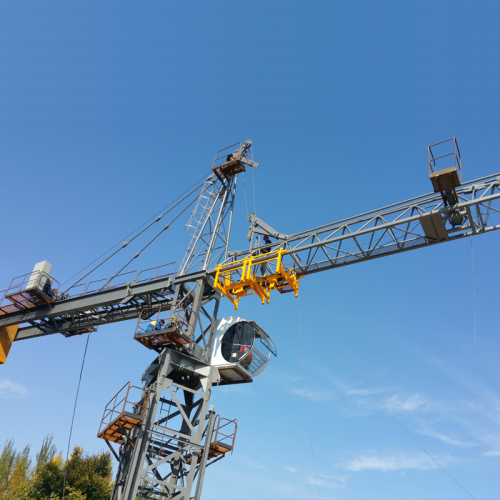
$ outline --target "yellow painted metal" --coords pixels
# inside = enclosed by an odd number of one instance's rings
[[[277,290],[282,293],[293,292],[298,296],[299,280],[293,269],[287,269],[283,264],[283,258],[287,253],[285,249],[281,249],[264,254],[249,256],[239,261],[219,265],[216,270],[215,283],[214,288],[220,290],[234,305],[237,311],[240,298],[249,295],[258,295],[262,304],[269,303],[271,290]],[[265,264],[266,270],[268,265],[272,266],[275,262],[275,273],[258,276],[257,271]]]
[[[14,325],[10,326],[0,326],[0,364],[4,364],[6,360],[12,344],[16,336],[19,325]]]

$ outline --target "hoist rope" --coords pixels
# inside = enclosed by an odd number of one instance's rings
[[[312,460],[315,480],[318,492],[318,498],[321,500],[320,492],[316,469],[314,453],[313,448],[311,432],[309,418],[308,406],[306,392],[305,376],[304,371],[303,355],[302,342],[301,327],[300,316],[299,299],[297,296],[298,325],[300,353],[301,367],[303,385],[303,389],[305,406],[306,416],[311,453]]]
[[[90,331],[88,334],[84,352],[81,368],[77,389],[74,406],[71,424],[67,450],[65,469],[64,474],[63,487],[63,491],[62,500],[64,500],[65,496],[65,489],[67,473],[68,465],[68,461],[70,449],[71,440],[73,427],[76,410],[79,393],[85,361],[90,335]]]
[[[472,266],[473,288],[473,308],[474,330],[474,342],[476,349],[477,347],[476,334],[476,304],[475,283],[475,277],[474,264],[473,247],[472,238],[470,239],[471,249],[471,258]]]
[[[246,189],[245,178],[245,172],[243,172],[243,179],[244,195],[246,211],[247,219],[248,219],[249,214],[248,210],[247,197]]]
[[[252,167],[252,173],[253,191],[254,208],[254,212],[256,215],[256,204],[255,187],[255,181],[254,170]]]
[[[442,465],[434,458],[406,428],[389,409],[376,394],[371,388],[355,367],[351,363],[337,343],[335,341],[318,316],[307,299],[303,293],[303,295],[308,305],[314,315],[336,348],[348,364],[367,388],[380,404],[387,412],[406,433],[431,459],[441,470],[445,473],[465,492],[474,500],[476,500],[474,496],[465,489]]]
[[[196,198],[184,208],[167,224],[138,252],[111,278],[107,282],[103,288],[108,284],[126,268],[132,261],[140,256],[142,252],[158,238],[163,232],[169,228],[174,221],[178,218],[195,202],[197,198]],[[173,209],[173,206],[169,211]],[[158,219],[154,221],[157,222]],[[162,215],[160,218],[164,216]]]
[[[204,176],[194,183],[176,198],[126,236],[86,266],[62,283],[61,287],[99,260],[105,255],[119,245],[125,240],[132,235],[146,224],[171,205],[188,191],[191,190],[186,196],[175,205],[170,208],[169,211],[187,198],[202,185],[208,179]],[[101,265],[123,248],[129,244],[131,240],[126,245],[122,245],[119,249],[93,269],[69,288],[73,287],[94,271]],[[134,239],[154,224],[157,220],[155,221],[133,238]],[[162,216],[168,213],[168,210]]]
[[[186,195],[174,205],[161,215],[156,217],[154,221],[137,234],[131,239],[123,243],[122,246],[100,263],[71,286],[66,291],[75,286],[97,269],[99,267],[109,260],[121,250],[127,246],[131,242],[137,238],[153,225],[163,218],[167,214],[171,211],[190,196],[198,189],[202,186],[201,185],[208,179],[204,179],[203,182],[197,184],[195,188],[194,188]],[[147,222],[140,226],[141,227],[149,222],[150,218]],[[127,237],[134,233],[138,229],[129,234]],[[187,206],[189,207],[194,201],[194,200]],[[73,277],[78,274],[80,273],[76,273]],[[65,284],[66,283],[70,280],[66,280]],[[113,248],[117,245],[115,245],[111,248]]]

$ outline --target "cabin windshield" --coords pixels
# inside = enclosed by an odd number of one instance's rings
[[[238,322],[230,327],[223,336],[221,344],[221,353],[225,360],[231,362],[237,362],[245,356],[252,349],[255,339],[255,331],[251,324],[247,322]]]

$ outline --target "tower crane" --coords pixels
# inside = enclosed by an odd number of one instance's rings
[[[273,291],[298,295],[301,280],[310,274],[493,231],[500,228],[500,174],[491,175],[469,182],[462,182],[460,152],[455,138],[428,147],[428,166],[433,192],[346,219],[293,234],[283,234],[252,213],[249,217],[248,248],[229,252],[229,245],[238,174],[260,166],[251,159],[252,142],[237,143],[217,152],[209,175],[199,187],[190,219],[186,227],[192,238],[178,271],[173,263],[141,272],[118,274],[109,279],[77,284],[63,292],[50,274],[51,266],[46,260],[36,265],[32,272],[14,279],[0,301],[0,363],[4,363],[14,342],[60,333],[67,337],[95,331],[99,325],[133,319],[137,321],[134,338],[157,355],[145,370],[140,387],[127,383],[106,406],[98,434],[108,445],[119,462],[112,500],[126,500],[139,498],[200,499],[206,467],[233,452],[238,422],[217,416],[209,402],[212,390],[218,386],[251,382],[277,353],[272,339],[256,321],[234,316],[218,318],[219,301],[225,297],[238,309],[240,299],[256,294],[263,304],[269,303]],[[436,149],[449,147],[444,154],[436,154]]]

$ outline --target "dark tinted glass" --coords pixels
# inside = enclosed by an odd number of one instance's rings
[[[230,362],[236,362],[243,358],[252,347],[255,339],[254,329],[251,324],[244,322],[239,322],[229,328],[224,335],[221,345],[221,351],[224,358],[225,359]]]

